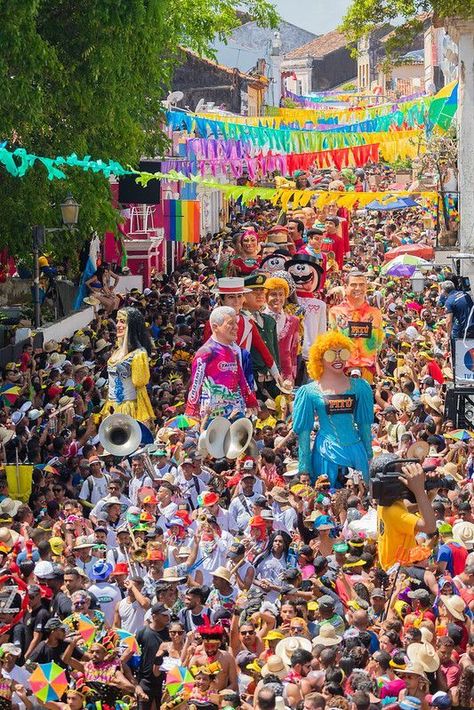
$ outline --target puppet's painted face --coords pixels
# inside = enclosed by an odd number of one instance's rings
[[[273,274],[277,271],[284,270],[285,263],[289,257],[287,257],[284,255],[276,254],[272,254],[269,258],[265,260],[261,267],[265,271]]]
[[[292,277],[297,290],[302,290],[311,293],[317,290],[319,285],[319,273],[310,263],[297,263],[291,265],[287,270]]]
[[[257,237],[252,233],[247,233],[242,236],[241,241],[242,252],[246,255],[250,255],[255,256],[258,251],[258,244]]]
[[[117,315],[117,319],[116,332],[118,338],[123,339],[125,335],[127,329],[127,325],[128,319],[126,311],[119,310]]]

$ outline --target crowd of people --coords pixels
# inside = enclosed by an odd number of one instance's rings
[[[446,269],[434,266],[425,273],[425,285],[415,293],[410,280],[380,274],[386,251],[410,243],[431,245],[433,236],[422,207],[387,213],[307,207],[283,212],[259,201],[253,207],[236,207],[225,231],[191,248],[173,274],[156,274],[148,288],[120,295],[105,263],[89,284],[96,316],[89,326],[60,342],[46,341],[39,350],[26,343],[19,361],[6,364],[2,374],[0,420],[0,707],[57,710],[112,707],[285,710],[369,710],[388,705],[402,710],[463,709],[474,706],[474,631],[470,633],[474,603],[473,436],[443,414],[447,387],[453,380],[452,341],[469,333],[474,310],[470,297]],[[341,363],[357,404],[349,428],[334,432],[333,416],[309,396],[333,363]],[[151,431],[153,443],[126,455],[109,452],[99,436],[100,423],[116,411],[133,415]],[[52,661],[64,671],[67,685],[42,697],[30,678]],[[369,485],[369,476],[408,459],[391,481],[404,489],[387,501]],[[231,457],[224,435],[219,440],[221,418],[250,430],[244,450]],[[355,324],[365,332],[359,348]],[[359,317],[347,320],[347,304]],[[215,426],[217,442],[205,433]],[[132,345],[124,349],[124,331]],[[330,177],[345,184],[343,174]]]

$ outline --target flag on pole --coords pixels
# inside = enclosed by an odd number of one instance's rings
[[[89,248],[89,255],[82,275],[80,281],[78,292],[74,304],[74,310],[78,310],[81,308],[83,300],[87,295],[87,288],[85,284],[86,281],[93,276],[97,269],[97,257],[100,251],[100,239],[96,234],[91,240]]]
[[[182,243],[193,244],[199,243],[200,237],[200,200],[165,200],[163,203],[163,210],[165,235],[168,240]]]

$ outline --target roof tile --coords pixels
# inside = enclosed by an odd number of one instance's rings
[[[341,33],[335,30],[323,35],[322,35],[299,47],[291,51],[285,55],[285,59],[295,59],[307,57],[320,58],[325,56],[347,45],[346,37]]]

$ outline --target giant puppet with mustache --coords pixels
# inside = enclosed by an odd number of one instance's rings
[[[303,360],[307,362],[310,347],[318,335],[325,333],[327,329],[327,322],[326,303],[317,297],[318,292],[324,271],[319,259],[308,254],[301,253],[295,255],[285,263],[284,268],[291,276],[295,284],[298,303],[304,309],[304,333],[302,351]]]

